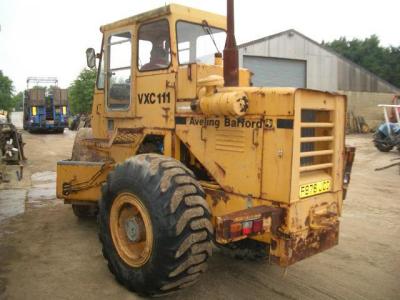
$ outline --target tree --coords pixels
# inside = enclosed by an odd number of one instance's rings
[[[13,95],[14,87],[13,89],[13,84],[12,80],[5,76],[1,70],[0,71],[0,109],[8,111],[11,111],[13,107],[14,109]]]
[[[75,81],[70,85],[69,90],[69,101],[71,110],[74,114],[81,113],[91,113],[91,108],[96,78],[96,69],[90,69],[84,68],[81,72]]]
[[[400,87],[400,47],[384,47],[380,46],[380,41],[377,35],[371,35],[370,37],[363,40],[357,39],[348,40],[344,37],[340,37],[340,38],[328,43],[322,42],[323,45],[328,47],[354,62],[362,66],[377,75],[394,85]]]
[[[22,111],[23,109],[23,92],[20,92],[15,95],[14,95],[12,100],[14,107],[16,111]]]

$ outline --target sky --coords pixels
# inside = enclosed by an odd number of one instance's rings
[[[66,88],[86,65],[85,51],[89,46],[99,51],[101,40],[99,26],[171,3],[177,3],[220,14],[226,15],[226,0],[111,0],[0,0],[0,70],[13,81],[16,92],[26,89],[26,78],[30,76],[56,76],[59,81],[59,86]],[[328,0],[281,0],[277,1],[255,0],[235,0],[235,26],[237,43],[242,43],[290,29],[294,29],[318,42],[329,41],[343,36],[349,39],[358,38],[362,39],[374,34],[378,35],[383,46],[400,46],[399,18],[400,0]]]

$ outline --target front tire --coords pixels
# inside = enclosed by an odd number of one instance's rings
[[[174,159],[155,154],[143,154],[134,157],[117,166],[114,172],[109,175],[107,182],[103,187],[103,194],[100,203],[99,220],[100,230],[99,234],[103,249],[103,253],[110,270],[115,276],[117,280],[131,290],[140,294],[153,296],[172,292],[195,283],[200,275],[206,270],[206,262],[212,253],[213,228],[210,219],[210,211],[207,203],[204,198],[204,192],[191,171],[182,164]]]

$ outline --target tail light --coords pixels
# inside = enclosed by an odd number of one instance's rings
[[[263,231],[263,220],[261,219],[262,220],[257,220],[253,221],[253,225],[252,230],[254,233],[259,233]]]
[[[248,235],[252,233],[252,229],[253,221],[246,221],[242,223],[242,235]]]
[[[232,223],[230,226],[230,236],[234,238],[240,237],[242,234],[242,224],[240,223]]]
[[[275,232],[280,223],[281,209],[279,208],[262,206],[252,208],[232,213],[221,217],[217,217],[217,227],[216,236],[217,242],[224,244],[233,241],[241,240],[253,235],[262,234],[266,232]]]

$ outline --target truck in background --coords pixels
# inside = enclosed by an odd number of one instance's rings
[[[57,86],[58,82],[57,78],[51,77],[46,78],[40,77],[29,77],[27,80],[27,89],[24,94],[23,109],[24,114],[23,121],[23,128],[30,132],[49,132],[62,133],[64,132],[64,128],[68,126],[69,109],[68,100],[68,89],[62,89]],[[49,83],[52,85],[48,89],[39,85],[45,83]],[[34,82],[36,84],[31,88],[29,88],[30,83]]]

